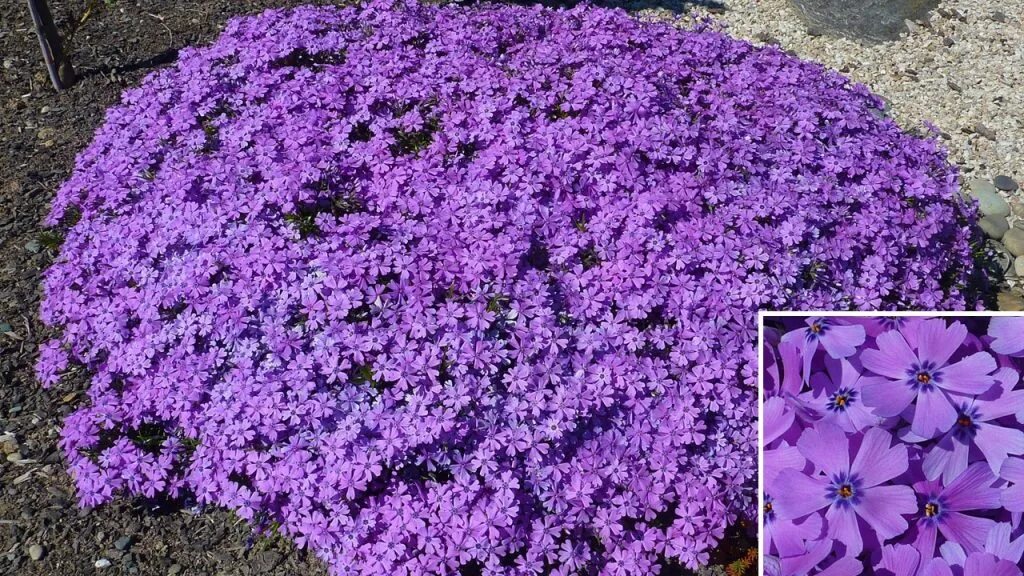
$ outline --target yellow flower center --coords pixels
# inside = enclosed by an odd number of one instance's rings
[[[937,504],[933,503],[927,503],[924,508],[924,512],[925,516],[930,518],[936,516],[939,512],[939,508]]]

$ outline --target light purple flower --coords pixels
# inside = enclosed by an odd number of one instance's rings
[[[847,435],[839,428],[830,424],[819,424],[804,431],[798,443],[801,453],[814,464],[817,473],[809,476],[798,470],[788,469],[780,471],[775,485],[783,487],[773,495],[785,511],[784,518],[800,518],[827,507],[825,515],[829,536],[844,543],[850,555],[860,554],[863,544],[858,518],[863,519],[883,541],[900,534],[908,528],[905,516],[916,511],[916,502],[913,491],[909,486],[887,486],[882,484],[906,471],[908,466],[906,447],[902,444],[892,445],[892,436],[885,430],[873,428],[866,432],[857,454],[851,463]]]
[[[865,368],[891,380],[863,386],[864,402],[880,416],[889,417],[898,415],[916,400],[914,415],[910,426],[918,437],[931,438],[948,430],[958,418],[954,403],[962,400],[964,395],[981,394],[989,390],[996,382],[992,374],[997,368],[994,358],[987,352],[977,352],[953,363],[949,362],[967,336],[967,329],[961,322],[953,322],[949,327],[944,319],[936,318],[918,324],[918,340],[916,350],[911,348],[902,334],[897,331],[890,331],[879,335],[876,340],[877,349],[866,349],[860,357]]]

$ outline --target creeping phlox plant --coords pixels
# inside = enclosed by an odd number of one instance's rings
[[[667,566],[703,564],[729,524],[756,511],[756,310],[760,307],[973,307],[970,223],[974,214],[953,201],[957,176],[933,141],[909,137],[877,113],[882,101],[840,76],[772,49],[757,49],[695,23],[690,30],[635,21],[621,11],[488,6],[465,9],[375,2],[356,8],[303,8],[232,20],[213,46],[183,50],[178,63],[149,77],[114,108],[55,199],[49,222],[66,230],[66,240],[46,279],[42,317],[60,334],[41,351],[39,378],[52,386],[69,372],[89,375],[89,402],[67,418],[62,441],[83,505],[98,505],[123,492],[226,507],[257,525],[273,525],[326,560],[335,574],[653,574]]]
[[[870,573],[891,576],[1019,576],[1024,540],[1020,519],[1024,504],[1024,317],[968,318],[829,318],[787,319],[777,328],[766,328],[765,363],[763,531],[768,573],[778,575],[826,574],[836,576]]]

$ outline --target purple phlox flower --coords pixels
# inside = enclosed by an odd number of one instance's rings
[[[999,425],[998,419],[1024,410],[1024,390],[1013,390],[1009,389],[1017,379],[1017,373],[1011,368],[1002,368],[993,375],[1001,385],[995,398],[986,400],[961,397],[954,407],[955,418],[935,445],[931,446],[924,458],[923,467],[926,478],[932,480],[942,477],[947,484],[967,468],[971,446],[975,446],[981,451],[993,473],[999,476],[1004,461],[1011,455],[1024,454],[1024,431]],[[912,434],[904,435],[904,441],[918,441],[922,439]]]
[[[892,447],[892,436],[888,431],[878,428],[869,429],[864,435],[856,457],[850,462],[849,440],[845,433],[834,424],[820,423],[802,433],[797,445],[802,455],[814,464],[817,473],[809,475],[794,469],[780,470],[776,481],[775,500],[779,502],[782,517],[800,518],[827,507],[826,518],[829,536],[844,543],[847,555],[857,555],[864,548],[858,518],[862,519],[874,529],[881,542],[903,533],[908,525],[903,515],[912,514],[916,508],[916,499],[910,486],[888,486],[882,484],[906,471],[908,467],[907,448],[902,443]]]
[[[960,544],[969,552],[982,551],[988,533],[994,524],[993,520],[973,516],[965,513],[977,510],[989,510],[1001,507],[999,490],[993,486],[997,480],[985,462],[979,462],[972,465],[944,488],[938,481],[921,481],[913,485],[920,497],[919,517],[917,521],[918,535],[914,544],[925,560],[934,557],[937,533],[941,533],[948,541]]]
[[[807,553],[807,542],[816,540],[821,537],[824,523],[820,513],[812,514],[799,521],[779,516],[778,505],[771,495],[774,489],[779,472],[784,469],[803,470],[806,460],[795,446],[786,445],[775,449],[765,451],[763,482],[767,489],[764,495],[763,512],[765,550],[770,553],[775,550],[781,558],[787,558]]]
[[[825,360],[826,372],[816,372],[810,379],[811,391],[801,394],[800,399],[824,422],[834,423],[847,433],[858,432],[881,421],[863,404],[862,391],[863,385],[876,382],[888,381],[881,377],[864,376],[846,359],[833,359],[829,358]]]
[[[863,366],[872,372],[887,377],[890,381],[863,385],[864,402],[879,416],[888,417],[899,415],[916,399],[915,411],[911,424],[912,431],[921,438],[931,438],[950,429],[958,417],[953,402],[963,400],[959,395],[981,394],[989,390],[996,381],[992,374],[997,368],[995,360],[988,352],[977,352],[950,364],[950,360],[967,336],[967,328],[959,321],[947,326],[945,319],[937,318],[924,321],[918,325],[916,350],[912,348],[900,332],[891,330],[876,337],[877,349],[864,350],[860,356]]]
[[[1002,316],[991,318],[987,334],[993,339],[989,346],[994,351],[1000,354],[1019,357],[1024,355],[1024,317],[1011,317]]]
[[[858,347],[864,343],[866,336],[864,326],[843,324],[834,319],[819,317],[811,317],[806,320],[807,327],[788,332],[783,336],[782,341],[799,347],[803,363],[802,375],[805,382],[809,378],[814,354],[820,345],[831,358],[844,358],[853,355]]]
[[[875,576],[915,576],[920,560],[920,554],[913,546],[902,544],[900,545],[887,545],[882,548],[882,556],[880,562],[874,566]]]

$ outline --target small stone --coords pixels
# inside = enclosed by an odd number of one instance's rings
[[[918,33],[921,29],[921,26],[917,23],[907,18],[904,23],[909,33],[912,34]]]
[[[6,459],[8,462],[15,463],[19,462],[23,459],[21,454],[19,451],[15,451],[7,454]]]
[[[119,551],[124,551],[128,549],[132,544],[132,540],[131,536],[126,535],[117,539],[114,543],[115,548]]]
[[[1004,175],[999,175],[994,178],[993,181],[995,188],[1009,192],[1013,192],[1019,189],[1018,185],[1011,177]]]
[[[1014,262],[1014,271],[1018,277],[1024,277],[1024,256],[1018,256]]]
[[[1002,241],[1007,250],[1015,257],[1024,255],[1024,231],[1017,228],[1012,228],[1003,235]]]
[[[0,334],[8,333],[13,331],[13,329],[11,325],[7,323],[1,322],[0,323]]]
[[[25,250],[33,254],[39,253],[41,249],[40,241],[36,240],[32,240],[24,245]]]
[[[44,547],[38,544],[34,544],[29,547],[29,557],[34,561],[38,561],[42,559],[45,555],[45,551]]]
[[[1000,311],[1019,312],[1024,310],[1024,298],[1011,292],[1006,291],[998,293],[997,298],[998,306]]]
[[[98,569],[103,569],[107,568],[111,566],[111,561],[106,558],[100,558],[94,562],[94,567]]]
[[[1007,17],[1005,13],[997,10],[993,12],[991,16],[991,20],[1001,23],[1006,23]]]
[[[182,567],[178,564],[172,564],[168,569],[167,576],[179,576],[182,571]]]
[[[971,180],[968,186],[971,191],[975,193],[990,192],[994,193],[996,190],[992,182],[982,178],[976,178]]]
[[[1010,212],[1009,204],[996,192],[983,190],[970,195],[977,200],[982,214],[986,216],[1004,217],[1008,216]]]
[[[952,80],[947,79],[947,87],[955,92],[960,93],[963,91],[963,88],[958,84]]]
[[[952,47],[955,43],[954,39],[951,37],[947,36],[943,38],[943,45],[948,48],[948,47]]]
[[[1005,217],[997,216],[984,216],[979,222],[979,224],[982,229],[989,237],[997,240],[1002,239],[1009,228],[1009,223]]]
[[[973,131],[980,136],[993,141],[997,139],[996,133],[991,129],[981,122],[977,122],[973,127]]]

